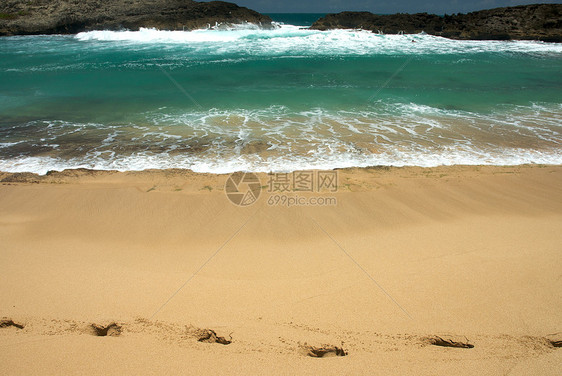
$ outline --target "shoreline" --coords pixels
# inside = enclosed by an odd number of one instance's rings
[[[562,203],[562,166],[455,166],[432,168],[358,168],[337,170],[337,191],[297,192],[303,197],[336,197],[336,205],[274,205],[269,200],[268,174],[258,174],[262,190],[258,201],[244,208],[231,203],[224,191],[228,175],[199,174],[184,170],[125,172],[70,170],[44,175],[0,173],[0,230],[2,257],[0,293],[0,319],[10,319],[24,328],[1,327],[0,371],[5,374],[106,373],[148,372],[178,374],[201,371],[244,373],[357,374],[376,369],[385,374],[403,374],[415,367],[418,374],[503,374],[557,374],[562,352],[551,344],[549,335],[560,332],[560,290]],[[307,353],[324,345],[342,348],[348,356],[316,360]],[[431,345],[436,336],[475,347],[450,348]],[[211,330],[231,344],[199,342]],[[116,322],[107,337],[98,337],[91,324],[105,326]]]
[[[267,15],[230,3],[211,4],[194,2],[178,8],[174,1],[166,0],[158,0],[158,7],[167,11],[157,15],[151,13],[151,8],[141,3],[124,8],[119,3],[110,2],[104,10],[87,0],[84,4],[55,4],[49,7],[17,1],[0,8],[0,36],[50,34],[74,34],[85,31],[154,28],[173,30],[191,30],[216,24],[254,23],[264,28],[274,28],[274,21]],[[560,12],[560,4],[533,4],[478,10],[464,14],[440,15],[424,13],[407,14],[401,13],[380,15],[368,12],[345,11],[338,13],[326,13],[311,24],[310,28],[319,30],[342,29],[364,29],[381,34],[407,34],[423,32],[458,40],[538,40],[558,43],[562,41],[557,18]]]
[[[420,176],[433,177],[438,176],[448,181],[452,176],[468,178],[500,174],[513,174],[540,169],[547,169],[562,170],[562,164],[524,164],[499,166],[493,165],[448,165],[431,167],[413,166],[382,166],[354,167],[327,169],[315,169],[295,170],[283,172],[268,172],[238,171],[226,173],[196,172],[189,169],[180,168],[133,170],[126,171],[114,170],[102,170],[83,168],[76,168],[61,170],[51,170],[44,174],[29,172],[10,172],[0,171],[0,184],[77,184],[85,182],[92,182],[118,184],[125,182],[138,183],[149,181],[156,181],[166,186],[183,183],[190,186],[192,182],[182,179],[195,179],[195,181],[209,180],[213,185],[215,191],[224,191],[224,185],[228,177],[234,174],[255,174],[262,183],[267,182],[274,175],[287,175],[292,178],[295,173],[304,173],[333,172],[340,175],[344,175],[346,180],[357,173],[372,180],[372,174],[379,174],[378,178],[399,176],[400,178]],[[335,192],[341,193],[341,189],[350,190],[342,180],[338,178],[338,185]]]
[[[35,178],[42,181],[50,176],[61,177],[79,177],[89,175],[95,175],[132,174],[161,173],[167,175],[171,173],[185,173],[198,175],[221,176],[226,176],[236,173],[252,173],[260,175],[266,175],[270,173],[292,173],[296,171],[350,171],[373,170],[383,171],[398,170],[434,170],[459,169],[463,170],[486,169],[502,169],[535,168],[562,167],[562,164],[528,163],[523,164],[509,165],[467,164],[428,166],[430,167],[409,165],[405,166],[383,165],[340,167],[325,169],[318,168],[269,172],[240,170],[229,172],[198,172],[188,168],[150,168],[139,170],[96,169],[79,167],[60,170],[50,170],[43,174],[27,171],[13,172],[0,170],[0,179],[12,176],[16,178],[20,177],[25,180]]]

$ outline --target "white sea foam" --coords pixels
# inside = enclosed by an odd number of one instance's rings
[[[138,154],[120,158],[74,159],[68,160],[50,157],[20,157],[0,161],[0,171],[11,172],[30,172],[44,174],[52,170],[61,171],[65,169],[87,168],[101,170],[138,171],[149,169],[160,169],[181,168],[190,169],[196,172],[221,174],[239,171],[268,172],[287,172],[299,170],[378,166],[411,166],[432,167],[446,165],[503,165],[546,164],[557,165],[562,164],[562,153],[559,149],[545,152],[513,148],[515,149],[497,149],[494,153],[455,149],[422,153],[415,151],[386,152],[375,155],[360,155],[348,153],[325,155],[319,158],[319,153],[312,153],[315,158],[289,157],[268,158],[264,159],[254,156],[239,156],[220,160],[191,157],[170,156],[165,154],[149,155]]]
[[[5,148],[16,145],[22,142],[20,141],[18,142],[0,142],[0,148]]]
[[[80,167],[105,170],[129,170],[185,168],[199,172],[224,173],[241,170],[263,172],[308,169],[325,169],[379,165],[397,166],[480,165],[562,164],[562,115],[557,106],[514,106],[488,114],[439,109],[413,104],[389,104],[381,111],[328,111],[320,108],[294,113],[281,105],[259,110],[215,110],[198,113],[146,113],[145,125],[106,126],[102,124],[77,124],[65,122],[35,122],[31,125],[40,139],[28,138],[26,144],[53,148],[53,152],[46,155],[9,157],[0,159],[0,171],[18,172],[29,171],[38,173]],[[82,145],[83,151],[76,153],[72,143],[76,136],[83,132],[89,142]],[[14,143],[3,143],[1,149],[5,154]],[[72,144],[67,146],[67,136]]]
[[[317,31],[290,25],[283,25],[273,30],[243,28],[231,30],[196,30],[187,32],[179,31],[167,31],[152,29],[142,29],[138,31],[95,31],[76,34],[76,40],[86,41],[126,42],[130,44],[176,44],[199,48],[207,53],[215,51],[219,54],[242,52],[259,56],[287,54],[291,56],[332,55],[409,54],[467,54],[485,52],[540,53],[562,53],[562,45],[532,41],[458,41],[424,34],[408,35],[381,35],[361,30],[343,30]]]

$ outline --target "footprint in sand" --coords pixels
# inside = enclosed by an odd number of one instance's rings
[[[551,334],[547,335],[546,338],[549,343],[554,347],[558,347],[556,348],[562,347],[562,332],[558,332],[560,333]]]
[[[467,338],[462,339],[454,336],[435,336],[428,338],[428,341],[431,345],[443,347],[464,348],[474,348],[474,345],[470,344]]]
[[[14,327],[19,329],[23,329],[24,327],[24,325],[15,323],[13,320],[9,319],[4,319],[0,320],[0,328],[5,328]]]
[[[320,347],[308,346],[304,347],[307,356],[318,358],[330,357],[341,356],[346,356],[349,354],[342,348],[344,347],[340,347],[329,345],[324,345]]]
[[[118,336],[120,335],[122,331],[122,327],[116,323],[112,323],[106,326],[95,324],[91,324],[92,333],[96,336]]]
[[[210,329],[204,329],[200,331],[198,341],[200,342],[211,343],[217,343],[225,345],[232,343],[232,337],[230,334],[230,339],[228,340],[224,337],[217,336],[216,332]]]

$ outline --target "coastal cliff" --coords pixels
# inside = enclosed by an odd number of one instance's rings
[[[260,24],[264,27],[271,27],[272,20],[268,17],[252,10],[230,3],[218,1],[203,3],[187,0],[4,0],[0,5],[0,35],[63,34],[72,34],[84,31],[95,30],[118,30],[122,29],[137,30],[142,27],[170,30],[186,30],[204,28],[209,25],[213,26],[217,23],[237,24],[246,22]]]
[[[429,34],[453,39],[476,40],[539,40],[549,42],[562,42],[562,4],[535,4],[530,5],[491,9],[464,14],[460,14],[440,16],[425,13],[411,14],[377,15],[367,12],[344,12],[336,14],[330,14],[316,21],[310,28],[319,30],[338,29],[354,29],[358,28],[375,32],[390,34],[404,33],[409,34],[419,33],[423,31]]]

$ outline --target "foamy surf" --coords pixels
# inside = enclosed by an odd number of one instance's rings
[[[85,168],[99,170],[140,171],[148,169],[189,169],[195,172],[219,174],[224,174],[239,171],[264,172],[287,172],[316,169],[327,170],[338,168],[382,166],[390,166],[401,167],[407,166],[430,167],[456,165],[473,165],[512,166],[528,164],[557,165],[562,164],[562,153],[556,149],[550,152],[541,152],[518,149],[502,149],[492,153],[480,153],[476,151],[448,150],[439,152],[412,152],[382,153],[375,156],[359,156],[348,153],[341,154],[337,156],[325,156],[312,160],[308,158],[284,158],[266,159],[246,157],[236,157],[228,159],[218,160],[211,158],[202,158],[170,157],[166,155],[145,155],[141,154],[109,160],[100,158],[95,158],[67,160],[48,157],[23,157],[0,161],[0,171],[11,172],[29,172],[44,174],[50,171],[61,171],[67,169]]]
[[[297,112],[279,106],[256,110],[217,110],[189,113],[162,113],[163,109],[147,113],[135,124],[110,125],[59,121],[37,121],[22,125],[21,131],[28,133],[25,140],[1,143],[0,152],[0,170],[12,172],[30,171],[43,174],[50,170],[73,168],[87,168],[105,170],[131,170],[184,168],[207,173],[226,173],[236,171],[280,172],[307,169],[325,169],[379,165],[394,166],[485,165],[562,164],[562,117],[559,106],[547,106],[536,104],[531,107],[498,108],[494,113],[483,114],[454,110],[445,110],[413,103],[408,104],[390,104],[360,111],[331,111],[319,108]],[[78,145],[75,141],[81,134],[84,138]]]
[[[138,31],[91,31],[77,34],[75,38],[83,42],[124,42],[136,44],[178,44],[198,46],[210,54],[218,44],[222,47],[219,53],[228,53],[247,52],[251,54],[269,55],[282,53],[289,55],[335,55],[406,54],[468,54],[488,52],[533,53],[562,53],[562,46],[558,44],[532,41],[458,41],[426,34],[404,35],[383,35],[361,30],[342,30],[318,31],[291,25],[280,25],[271,30],[242,26],[228,30],[218,29],[204,29],[187,32],[181,31],[169,31],[143,28]]]

